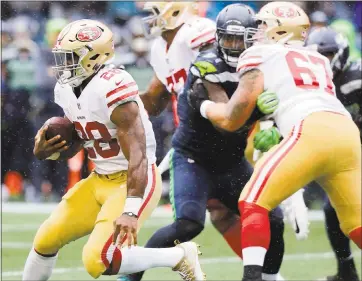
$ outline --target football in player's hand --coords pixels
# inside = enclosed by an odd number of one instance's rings
[[[83,143],[83,141],[78,135],[74,125],[71,121],[66,118],[60,117],[52,117],[45,122],[44,126],[49,126],[44,137],[48,140],[58,135],[62,136],[61,137],[60,141],[66,140],[66,145],[70,147],[65,151],[61,153],[61,157],[66,159],[71,157],[78,151],[80,147]]]

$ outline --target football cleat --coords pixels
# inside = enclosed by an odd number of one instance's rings
[[[178,272],[184,281],[202,281],[206,280],[206,276],[203,272],[200,265],[199,259],[198,257],[201,253],[199,249],[199,245],[193,242],[189,242],[181,243],[176,240],[175,243],[176,247],[181,247],[184,251],[184,256],[181,260],[172,270]]]

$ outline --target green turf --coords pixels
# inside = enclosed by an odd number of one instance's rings
[[[322,222],[313,222],[311,225],[311,231],[309,239],[298,243],[288,225],[285,236],[286,242],[286,258],[284,261],[281,272],[287,280],[315,280],[325,275],[334,273],[336,265],[335,261],[331,255],[323,256],[322,253],[330,252],[330,250],[324,230],[324,226]],[[3,227],[2,236],[2,280],[21,280],[21,275],[10,276],[10,272],[17,271],[21,271],[30,248],[26,246],[20,249],[8,248],[6,243],[31,243],[37,227],[46,216],[44,215],[36,215],[2,214],[2,220]],[[213,229],[211,225],[207,225],[204,232],[195,240],[201,245],[203,254],[202,258],[205,262],[203,268],[209,280],[241,280],[242,270],[241,262],[239,262],[218,233]],[[83,246],[87,238],[83,238],[63,248],[60,253],[57,265],[57,269],[66,268],[65,272],[52,274],[52,280],[93,280],[82,268],[81,254]],[[148,271],[145,276],[144,280],[180,280],[179,276],[175,273],[168,269],[154,269]],[[140,238],[141,245],[151,236],[158,227],[154,224],[166,224],[167,220],[161,219],[152,219],[153,226],[149,226],[141,231]],[[361,274],[361,253],[353,246],[359,270]],[[100,280],[115,280],[115,277],[105,277],[101,276]],[[309,256],[299,256],[303,254],[313,254]],[[225,257],[233,258],[225,261]],[[31,229],[23,229],[28,226]]]

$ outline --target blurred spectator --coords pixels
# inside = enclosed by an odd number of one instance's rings
[[[358,49],[356,45],[356,31],[354,25],[349,21],[341,19],[337,19],[339,20],[336,20],[331,23],[331,27],[336,30],[336,31],[341,33],[348,39],[350,48],[350,59],[352,60],[356,60],[360,58],[361,58],[361,53]]]
[[[40,46],[40,55],[37,61],[37,91],[32,100],[33,109],[33,118],[35,130],[34,133],[44,124],[46,120],[54,116],[63,116],[64,114],[62,109],[53,101],[54,95],[54,88],[56,81],[52,68],[54,64],[54,57],[52,50],[56,42],[58,35],[63,28],[67,25],[68,21],[62,18],[57,18],[48,20],[45,27],[45,34],[43,42]],[[43,161],[35,160],[35,164],[32,170],[32,177],[38,193],[42,194],[45,199],[49,199],[52,195],[54,200],[58,200],[63,195],[68,182],[68,168],[67,161]]]
[[[317,28],[326,27],[328,24],[328,19],[325,13],[321,11],[314,11],[310,16],[311,28]]]
[[[35,77],[36,67],[36,63],[34,59],[31,55],[30,51],[27,46],[19,48],[18,52],[17,57],[11,60],[7,63],[6,70],[7,75],[8,79],[8,87],[11,92],[21,89],[26,90],[28,94],[32,94],[36,86]]]

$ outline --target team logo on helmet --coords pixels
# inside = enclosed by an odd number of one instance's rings
[[[101,36],[102,32],[100,28],[96,27],[86,27],[82,29],[76,34],[76,38],[78,41],[85,42],[89,42],[93,41],[97,39]]]
[[[284,18],[293,18],[297,16],[297,12],[292,8],[290,7],[280,6],[282,7],[278,7],[273,10],[273,14],[276,16]]]

